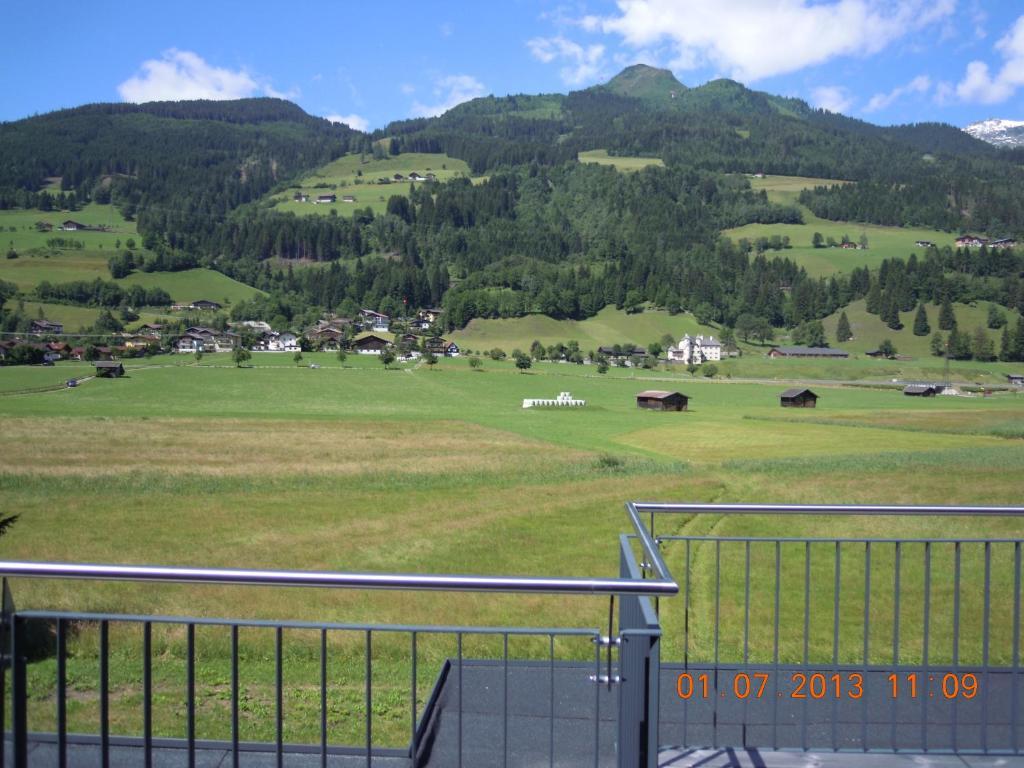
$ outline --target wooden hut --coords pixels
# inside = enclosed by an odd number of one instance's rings
[[[794,407],[815,408],[818,396],[810,390],[805,388],[790,388],[781,393],[780,398],[780,403],[782,407]]]
[[[120,362],[107,360],[107,361],[100,360],[94,362],[95,369],[97,377],[105,377],[114,378],[123,376],[125,372],[123,366]]]
[[[649,390],[641,392],[636,395],[637,407],[646,409],[668,411],[687,411],[689,397],[678,392]]]
[[[943,389],[939,386],[930,384],[912,384],[904,387],[903,394],[907,396],[932,397],[936,396]]]

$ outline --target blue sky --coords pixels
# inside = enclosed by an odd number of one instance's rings
[[[278,95],[296,102],[309,113],[339,119],[360,128],[382,127],[391,120],[439,113],[468,98],[488,94],[564,92],[602,82],[627,65],[642,62],[669,68],[688,86],[726,75],[759,90],[803,98],[810,103],[881,124],[940,119],[960,126],[990,117],[1024,120],[1024,4],[1018,0],[628,0],[461,2],[350,3],[337,0],[278,2],[88,2],[6,0],[4,45],[0,50],[0,121],[91,102]]]

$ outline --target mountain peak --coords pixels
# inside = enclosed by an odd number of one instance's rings
[[[627,67],[605,84],[604,88],[618,95],[657,101],[664,101],[673,99],[686,90],[686,86],[677,80],[669,69],[661,69],[644,64],[636,64]]]
[[[965,126],[964,131],[976,138],[996,146],[1007,147],[1024,146],[1024,121],[992,118]]]

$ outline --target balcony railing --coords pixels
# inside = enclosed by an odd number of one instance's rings
[[[1020,652],[1022,538],[857,536],[732,535],[679,527],[702,516],[758,515],[769,521],[792,515],[916,518],[1024,517],[1024,507],[946,507],[627,503],[630,531],[619,538],[620,576],[592,578],[314,572],[15,562],[0,562],[4,584],[0,720],[9,726],[14,766],[122,762],[135,753],[146,768],[173,755],[191,768],[218,750],[238,767],[252,751],[270,752],[280,767],[297,754],[317,753],[321,765],[497,766],[572,765],[651,768],[683,750],[727,748],[1020,755],[1021,687]],[[337,623],[16,609],[7,580],[36,578],[248,587],[464,592],[604,598],[609,611],[586,627]],[[96,691],[76,692],[67,648],[71,638],[95,655]],[[126,654],[139,664],[139,677],[111,682],[111,654]],[[301,680],[289,680],[291,652],[309,661]],[[268,702],[251,702],[247,685],[264,680]],[[266,722],[265,738],[248,738],[245,727],[255,718]],[[183,691],[168,698],[160,683],[179,674]],[[138,703],[135,719],[111,710],[125,698]],[[672,534],[657,534],[659,517],[674,515]],[[163,651],[176,642],[181,659]]]

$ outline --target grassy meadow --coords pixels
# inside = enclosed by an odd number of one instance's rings
[[[379,159],[357,154],[345,155],[318,169],[298,182],[298,186],[268,196],[264,202],[278,211],[294,213],[298,215],[328,215],[333,208],[339,215],[351,215],[353,210],[370,207],[375,214],[385,213],[387,201],[391,196],[408,194],[410,181],[404,181],[384,185],[376,183],[378,178],[391,178],[397,173],[407,177],[412,171],[424,175],[431,171],[442,182],[461,176],[470,177],[470,170],[465,161],[437,153],[403,153]],[[335,204],[314,205],[317,194],[337,194],[338,200]],[[294,202],[293,195],[300,190],[311,197],[308,203]],[[343,195],[355,196],[355,203],[342,202]]]
[[[851,222],[836,222],[818,218],[807,207],[799,205],[797,201],[800,190],[816,186],[849,183],[837,180],[782,176],[768,176],[764,178],[750,178],[751,186],[756,190],[766,190],[771,201],[783,204],[797,205],[803,213],[804,224],[751,224],[723,231],[723,235],[734,240],[745,238],[749,240],[777,235],[789,237],[793,247],[777,253],[804,267],[810,275],[816,277],[851,271],[854,267],[866,266],[875,270],[887,258],[906,258],[915,251],[921,257],[923,249],[915,247],[916,240],[929,240],[940,247],[953,244],[957,234],[928,229],[893,227]],[[838,248],[813,248],[812,240],[814,232],[820,232],[825,239],[832,237],[839,243],[845,234],[856,243],[863,234],[868,238],[868,250],[846,250]]]
[[[594,163],[611,166],[622,172],[634,172],[650,166],[663,167],[664,163],[660,158],[640,157],[610,156],[607,150],[592,150],[578,153],[578,161],[582,163]]]
[[[778,407],[779,385],[701,380],[677,373],[613,369],[601,377],[590,366],[538,363],[527,374],[488,359],[477,373],[461,358],[385,370],[377,358],[310,353],[296,366],[291,355],[263,353],[239,370],[223,355],[165,357],[128,362],[126,378],[88,380],[75,389],[17,394],[91,372],[85,364],[0,369],[1,499],[20,519],[1,545],[10,559],[340,570],[577,575],[617,574],[617,534],[625,529],[624,500],[1018,504],[1024,467],[1024,397],[1002,392],[990,398],[909,399],[894,390],[816,385],[821,398],[817,410],[784,411]],[[599,627],[608,603],[588,598],[383,593],[19,581],[12,585],[18,607],[349,622]],[[658,519],[661,534],[1021,536],[1019,521],[800,519],[678,517]],[[380,744],[401,745],[408,736],[408,634],[374,639],[374,730]],[[357,744],[362,729],[363,633],[338,631],[330,636],[332,741]],[[317,633],[289,629],[285,643],[286,740],[316,740]],[[243,629],[243,738],[270,739],[274,696],[272,632]],[[229,723],[227,630],[198,627],[199,737],[226,737]],[[183,735],[184,630],[174,625],[154,630],[156,729],[164,735]],[[140,629],[112,625],[112,714],[115,733],[139,731]],[[71,730],[94,729],[98,686],[95,624],[74,625],[68,662]],[[713,551],[696,546],[692,566],[691,658],[709,652]],[[785,554],[782,656],[793,659],[800,645],[796,612],[802,611],[802,553]],[[55,661],[51,657],[30,665],[32,728],[52,728]],[[812,658],[831,658],[831,587],[812,592]],[[722,626],[742,624],[742,552],[727,550]],[[452,636],[424,635],[420,640],[419,695],[425,698],[440,661],[455,654]],[[687,413],[652,413],[635,408],[634,394],[644,388],[678,389],[692,397]],[[948,645],[942,594],[948,596],[948,553],[936,551],[934,658],[939,664]],[[879,548],[872,658],[886,659],[886,552]],[[843,598],[842,655],[851,659],[862,645],[855,597]],[[588,401],[583,410],[521,409],[523,397],[547,397],[566,390]],[[903,569],[905,611],[920,605],[920,559],[909,547]],[[665,659],[681,654],[681,606],[665,600]],[[963,660],[978,655],[976,600],[964,609]],[[546,654],[547,637],[512,639],[512,659]],[[1005,609],[993,616],[993,659],[1007,655]],[[863,578],[854,553],[844,563],[844,595],[855,595]],[[560,657],[589,658],[593,646],[585,639],[557,641]],[[965,553],[964,600],[978,585],[977,552]],[[468,656],[500,653],[500,638],[466,640]],[[770,546],[756,546],[751,566],[756,575],[772,569]],[[1005,552],[999,551],[995,600],[1006,603]],[[903,621],[909,659],[919,646],[910,612]],[[680,579],[684,573],[680,545],[669,544],[665,554]],[[756,591],[753,617],[770,622],[770,601]],[[829,583],[830,560],[815,556],[815,583]],[[768,652],[763,632],[751,645],[757,659]],[[739,635],[731,631],[722,656],[735,650]]]

